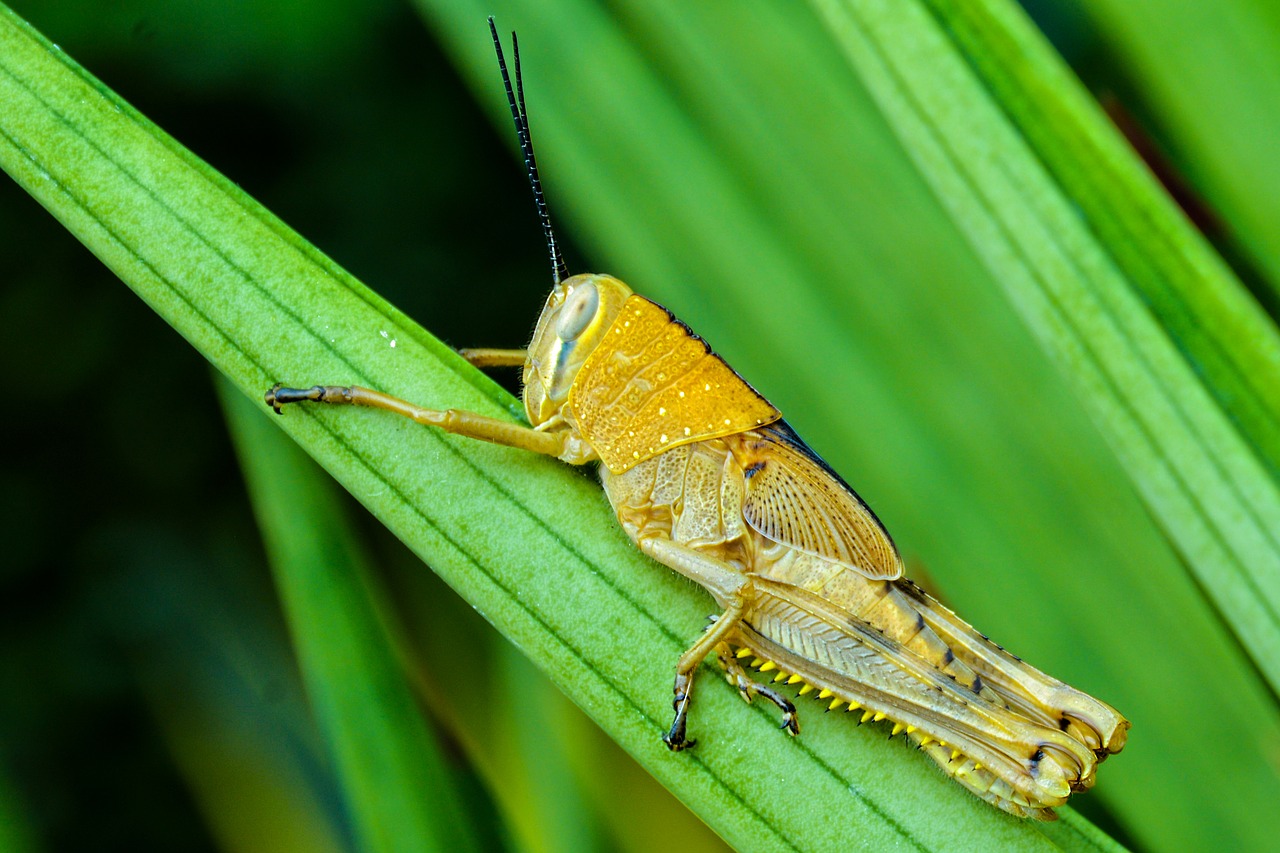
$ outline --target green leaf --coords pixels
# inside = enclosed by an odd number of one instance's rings
[[[369,587],[368,573],[328,478],[293,444],[267,422],[260,409],[224,382],[219,382],[223,403],[267,547],[316,720],[326,740],[345,794],[361,849],[373,851],[475,850],[479,847],[466,822],[444,760],[411,694]]]
[[[658,739],[669,719],[670,664],[696,633],[712,603],[706,595],[640,557],[619,532],[597,487],[564,466],[498,447],[452,438],[376,412],[300,409],[275,420],[451,584],[530,655],[618,741],[732,843],[750,849],[824,849],[902,845],[941,850],[978,836],[999,847],[1046,848],[1056,842],[1082,850],[1107,845],[1068,810],[1061,826],[1043,827],[1012,819],[976,800],[928,767],[923,756],[836,716],[806,714],[806,736],[796,743],[781,735],[768,708],[745,709],[729,685],[707,677],[694,727],[703,744],[692,754],[672,757]],[[440,400],[495,416],[509,415],[512,402],[439,343],[373,295],[8,14],[0,22],[0,163],[245,393],[256,398],[274,379],[356,381],[414,399]]]
[[[185,631],[180,641],[163,646],[163,663],[154,658],[134,673],[171,758],[216,845],[223,850],[290,849],[337,853],[350,850],[350,829],[346,815],[331,808],[338,787],[324,770],[326,757],[313,729],[306,701],[293,701],[293,658],[272,633],[254,631],[262,625],[241,619],[243,598],[230,598],[219,588],[200,588],[199,596],[172,589],[173,577],[156,575],[155,585],[167,584],[165,605],[182,621]],[[279,660],[279,671],[263,665],[265,659]],[[273,713],[262,714],[262,707],[269,704]],[[146,589],[146,580],[132,588]],[[179,571],[193,567],[177,563]]]

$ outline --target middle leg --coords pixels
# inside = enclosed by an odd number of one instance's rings
[[[673,704],[676,714],[670,729],[663,739],[673,751],[690,747],[695,742],[686,738],[686,727],[694,671],[707,655],[721,647],[738,627],[748,604],[755,599],[755,590],[750,577],[728,563],[689,546],[664,537],[641,538],[637,543],[642,552],[697,583],[710,592],[725,609],[712,625],[678,661],[673,691],[675,695]]]
[[[726,610],[715,622],[681,657],[677,663],[673,689],[674,697],[672,705],[676,713],[668,733],[662,739],[672,751],[679,751],[692,746],[697,742],[686,738],[687,719],[692,690],[694,672],[700,663],[730,635],[741,620],[745,608],[745,604],[740,593]]]

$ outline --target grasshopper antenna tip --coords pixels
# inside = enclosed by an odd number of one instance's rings
[[[526,171],[533,194],[538,217],[543,229],[553,271],[554,282],[558,283],[568,277],[567,268],[555,236],[542,188],[531,138],[523,90],[518,41],[513,30],[512,35],[512,45],[515,83],[513,87],[493,15],[489,16],[488,22],[510,109],[525,163]]]

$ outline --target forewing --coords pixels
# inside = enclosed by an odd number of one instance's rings
[[[889,534],[868,506],[783,423],[778,427],[753,432],[742,440],[738,456],[743,468],[745,481],[744,517],[751,527],[769,539],[842,564],[870,578],[892,580],[902,575],[902,561]]]

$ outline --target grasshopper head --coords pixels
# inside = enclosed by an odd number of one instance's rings
[[[537,426],[560,412],[578,373],[586,359],[603,340],[632,291],[627,285],[609,275],[581,274],[562,280],[553,288],[535,329],[523,375],[525,408],[532,425]]]

